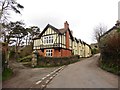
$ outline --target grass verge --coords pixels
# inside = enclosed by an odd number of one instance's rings
[[[11,77],[13,73],[11,69],[9,68],[5,69],[2,73],[2,79],[3,81],[6,80]]]
[[[112,67],[106,64],[101,64],[100,66],[102,69],[112,73],[116,75],[120,76],[120,71],[118,67],[119,66],[112,66]]]

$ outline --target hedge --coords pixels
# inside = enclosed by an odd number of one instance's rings
[[[74,55],[76,56],[64,57],[46,57],[38,56],[37,65],[38,66],[43,66],[41,67],[48,66],[56,66],[67,65],[71,63],[73,63],[79,61],[79,55]]]
[[[37,62],[37,66],[35,67],[48,67],[57,66],[66,65],[79,61],[79,55],[72,56],[68,57],[47,57],[39,56],[38,54]],[[28,62],[32,60],[32,55],[28,55],[30,56],[27,56],[23,58],[19,58],[18,61],[21,62]]]

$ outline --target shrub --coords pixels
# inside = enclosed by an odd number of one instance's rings
[[[101,67],[106,70],[110,72],[112,72],[116,74],[119,74],[120,76],[120,68],[117,67],[120,67],[120,33],[118,32],[115,33],[110,35],[106,38],[105,39],[105,43],[104,41],[105,47],[101,48],[101,52],[102,58]]]
[[[64,57],[46,57],[38,56],[37,65],[40,66],[56,66],[67,65],[71,63],[73,63],[79,61],[79,55],[74,55],[76,56]]]

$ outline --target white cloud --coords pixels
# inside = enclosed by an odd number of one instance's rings
[[[118,1],[120,0],[33,0],[16,0],[20,3],[25,7],[23,11],[22,12],[22,16],[14,14],[12,20],[24,20],[24,22],[28,25],[26,26],[34,25],[38,25],[41,29],[41,30],[49,23],[56,27],[57,28],[63,28],[63,25],[66,20],[67,20],[70,26],[70,29],[72,29],[75,37],[79,38],[87,42],[88,43],[92,43],[93,41],[92,36],[93,28],[100,23],[103,23],[109,27],[107,28],[111,28],[115,23],[118,18]]]

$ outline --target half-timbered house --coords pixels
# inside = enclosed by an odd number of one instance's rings
[[[67,20],[64,24],[64,28],[60,29],[58,29],[49,24],[48,24],[38,37],[33,39],[34,41],[34,45],[33,49],[38,51],[40,55],[50,57],[58,57],[71,56],[72,54],[72,45],[73,37],[69,28],[69,23],[68,25]]]
[[[81,57],[85,57],[85,43],[79,39],[78,39],[74,37],[73,38],[72,32],[69,27],[69,25],[67,21],[64,24],[64,28],[60,29],[58,29],[53,26],[49,24],[48,24],[40,34],[39,36],[33,39],[34,44],[33,46],[33,50],[37,50],[39,54],[39,55],[49,57],[64,57],[74,55],[79,55]],[[86,52],[87,54],[88,49]]]

